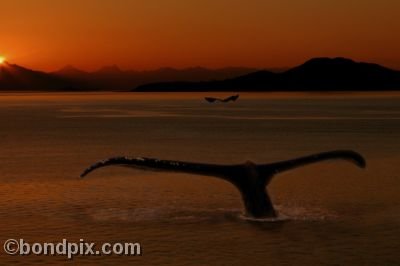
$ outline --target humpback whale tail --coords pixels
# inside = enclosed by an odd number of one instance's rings
[[[251,162],[247,162],[242,164],[224,165],[186,162],[178,161],[162,160],[140,157],[136,158],[120,157],[115,157],[98,162],[86,169],[81,175],[82,178],[93,171],[99,168],[108,166],[117,165],[149,170],[178,172],[217,177],[225,180],[231,183],[240,191],[244,204],[246,215],[257,218],[272,217],[276,217],[277,214],[274,208],[271,200],[267,192],[266,187],[269,183],[275,174],[309,164],[327,160],[338,159],[347,160],[362,168],[366,167],[365,159],[357,152],[345,150],[332,151],[314,154],[290,160],[277,162],[266,164],[255,164]]]
[[[217,101],[225,103],[232,101],[232,102],[236,101],[239,97],[238,93],[237,95],[233,95],[226,98],[221,98],[207,97],[203,98],[208,102],[213,103]]]

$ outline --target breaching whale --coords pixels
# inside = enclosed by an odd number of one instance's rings
[[[240,192],[242,197],[247,217],[262,218],[276,217],[277,213],[274,207],[266,189],[273,176],[282,172],[298,167],[317,162],[334,159],[340,159],[347,160],[362,168],[366,168],[366,161],[359,153],[349,150],[337,150],[314,154],[289,160],[264,164],[256,164],[250,161],[240,164],[226,165],[177,161],[153,159],[140,157],[136,158],[122,157],[114,157],[95,163],[84,171],[81,175],[82,178],[94,170],[102,167],[116,165],[132,167],[146,170],[169,171],[216,177],[227,181],[234,185]]]

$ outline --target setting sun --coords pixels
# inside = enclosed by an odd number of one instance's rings
[[[0,64],[3,64],[5,62],[6,58],[2,56],[0,56]]]

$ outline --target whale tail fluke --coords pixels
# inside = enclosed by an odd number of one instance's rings
[[[211,164],[197,163],[178,161],[162,160],[151,158],[139,157],[135,158],[123,157],[113,157],[96,163],[92,165],[83,172],[80,176],[82,178],[97,169],[108,166],[122,166],[129,167],[146,170],[159,171],[163,171],[178,172],[202,175],[219,177],[225,179],[229,178],[232,171],[234,171],[235,165],[223,165]]]
[[[221,98],[207,97],[203,98],[208,102],[213,103],[219,101],[217,102],[221,102],[226,103],[231,101],[234,102],[239,98],[239,97],[238,93],[237,95],[233,95],[226,98]]]
[[[247,215],[258,218],[265,217],[276,217],[276,212],[266,190],[266,187],[274,175],[279,173],[309,164],[333,159],[347,160],[362,168],[366,168],[366,161],[359,153],[348,150],[337,150],[327,152],[319,153],[290,160],[267,164],[255,164],[251,162],[247,162],[243,164],[227,165],[197,163],[178,161],[161,160],[141,157],[136,158],[120,157],[115,157],[98,162],[92,165],[81,174],[82,178],[95,170],[103,167],[116,165],[156,171],[167,171],[178,172],[217,177],[225,180],[231,183],[240,191],[246,211]]]
[[[292,170],[292,169],[310,164],[330,160],[346,160],[353,163],[357,166],[361,168],[366,168],[366,162],[362,155],[356,152],[349,150],[336,150],[333,151],[318,153],[307,156],[297,158],[290,160],[283,161],[269,164],[258,165],[259,171],[263,173],[268,173],[275,174],[279,173],[283,171]]]

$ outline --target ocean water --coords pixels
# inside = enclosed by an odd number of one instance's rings
[[[98,246],[106,242],[140,242],[142,249],[142,256],[77,256],[72,261],[63,256],[10,256],[0,249],[0,263],[25,265],[46,263],[55,265],[77,263],[113,265],[131,263],[145,265],[400,265],[400,229],[400,94],[391,93],[293,94],[242,94],[238,102],[226,104],[209,104],[202,99],[205,94],[150,93],[146,94],[109,93],[17,94],[0,94],[0,241],[23,238],[28,243],[59,242],[64,238],[74,241],[96,242]],[[363,154],[367,160],[367,169],[360,169],[349,163],[340,161],[319,163],[277,175],[267,188],[279,212],[279,219],[259,221],[244,218],[242,204],[238,191],[225,181],[196,175],[144,171],[118,167],[102,168],[82,180],[78,176],[86,167],[99,160],[114,156],[142,156],[166,159],[218,163],[239,163],[247,160],[266,163],[333,149],[353,149]],[[226,94],[206,94],[220,96]]]

